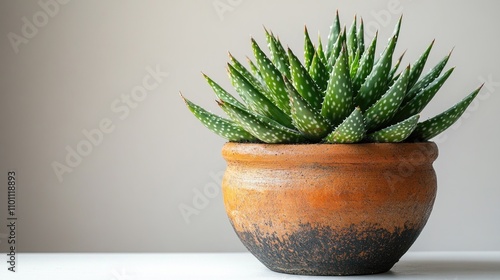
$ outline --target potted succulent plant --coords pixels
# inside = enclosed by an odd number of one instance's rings
[[[222,150],[227,166],[222,185],[225,207],[232,226],[245,246],[269,269],[279,272],[310,275],[345,275],[381,273],[389,270],[410,247],[424,227],[432,209],[436,193],[436,177],[432,164],[438,153],[437,146],[429,140],[449,127],[459,118],[478,93],[481,86],[448,110],[420,123],[419,114],[435,95],[452,72],[453,67],[442,74],[451,53],[447,55],[425,75],[421,76],[434,41],[413,64],[399,71],[402,55],[393,65],[393,57],[400,30],[401,18],[380,57],[376,57],[377,34],[366,47],[362,20],[358,23],[355,18],[349,29],[342,28],[337,13],[325,46],[320,41],[314,46],[306,28],[303,62],[290,49],[285,50],[278,37],[265,30],[270,56],[266,55],[255,40],[251,40],[255,61],[250,60],[248,69],[231,55],[228,70],[230,79],[241,100],[234,97],[205,74],[206,79],[218,98],[218,104],[230,118],[223,118],[207,111],[184,98],[189,109],[209,129],[228,140]]]

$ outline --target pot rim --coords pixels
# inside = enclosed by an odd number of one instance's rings
[[[222,149],[222,155],[227,162],[238,162],[273,163],[284,160],[288,161],[292,161],[298,164],[311,163],[338,163],[352,164],[361,163],[368,164],[386,162],[399,162],[404,161],[415,165],[434,162],[438,155],[438,148],[435,142],[428,141],[429,142],[398,143],[366,143],[344,144],[277,144],[255,143],[245,143],[229,142],[225,143]]]

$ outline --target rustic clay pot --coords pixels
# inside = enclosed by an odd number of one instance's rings
[[[436,194],[436,177],[432,164],[438,154],[437,146],[431,142],[419,143],[373,144],[315,144],[293,145],[226,143],[223,149],[223,155],[227,162],[227,167],[222,184],[225,207],[232,226],[243,243],[265,266],[274,271],[293,274],[314,275],[348,275],[381,273],[389,270],[411,246],[425,225],[431,212]]]

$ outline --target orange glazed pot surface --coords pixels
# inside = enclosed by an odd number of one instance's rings
[[[243,243],[261,262],[274,271],[297,274],[318,275],[344,275],[380,273],[389,270],[409,248],[421,232],[431,212],[436,193],[436,178],[432,163],[438,156],[437,146],[431,142],[423,143],[372,144],[312,144],[290,145],[227,143],[223,148],[223,155],[228,165],[222,184],[225,207],[232,226]]]

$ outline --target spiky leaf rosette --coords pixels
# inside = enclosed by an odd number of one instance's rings
[[[187,107],[207,128],[230,141],[237,142],[291,143],[339,143],[427,141],[451,126],[463,113],[477,95],[481,87],[445,112],[418,124],[419,115],[438,92],[455,68],[445,70],[451,52],[421,77],[434,42],[430,44],[414,63],[402,70],[398,70],[406,50],[393,64],[393,58],[401,27],[401,17],[380,57],[376,55],[378,32],[366,47],[363,21],[355,16],[350,28],[342,28],[337,12],[325,46],[319,36],[315,46],[312,42],[308,30],[304,27],[304,47],[303,56],[299,57],[289,48],[285,49],[278,36],[265,28],[268,53],[260,48],[255,39],[250,39],[255,60],[248,59],[249,69],[231,55],[228,70],[231,82],[240,98],[236,98],[204,73],[205,78],[219,100],[219,105],[231,119],[220,117],[185,99]]]

